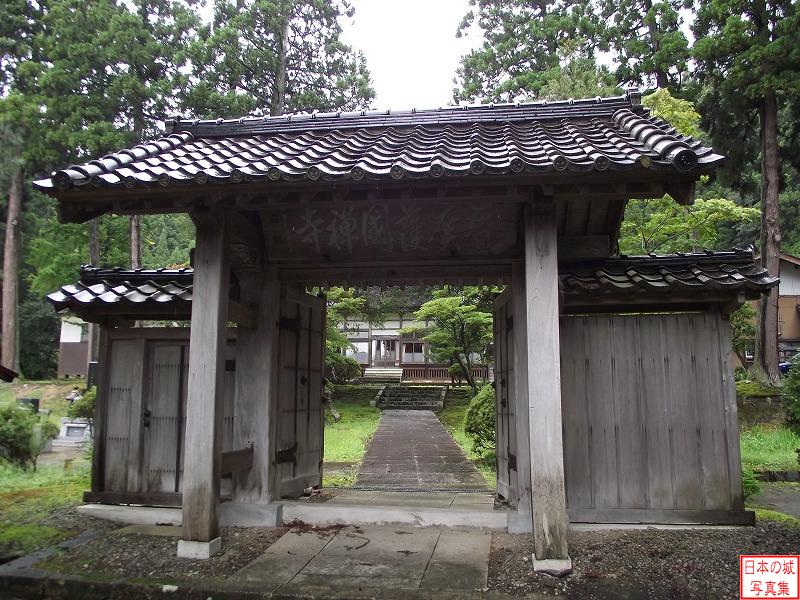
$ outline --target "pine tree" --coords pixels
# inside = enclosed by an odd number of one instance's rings
[[[761,211],[760,262],[772,276],[778,276],[780,236],[778,199],[780,190],[781,167],[778,131],[779,110],[790,100],[797,98],[800,88],[800,16],[794,0],[710,0],[699,5],[694,31],[697,37],[694,50],[700,78],[706,87],[700,110],[705,114],[709,132],[719,150],[728,151],[736,169],[758,154],[754,148],[755,139],[759,141],[761,182]],[[774,381],[778,381],[778,289],[774,288],[760,302],[755,364]]]
[[[453,97],[456,101],[502,102],[537,99],[553,70],[559,67],[559,50],[576,38],[595,39],[600,26],[588,0],[543,0],[533,3],[522,0],[470,0],[471,9],[463,19],[457,34],[461,37],[474,26],[481,28],[484,38],[482,46],[463,57],[456,76]],[[595,47],[587,44],[582,55],[593,59]]]
[[[249,114],[277,114],[300,111],[367,108],[374,95],[364,57],[342,42],[339,19],[354,13],[345,1],[335,0],[215,0],[212,24],[201,30],[199,40],[191,46],[190,55],[195,70],[192,79],[185,92],[185,105],[192,114],[203,117],[228,117]]]
[[[669,89],[674,92],[680,90],[687,78],[690,53],[688,41],[681,28],[684,23],[680,10],[689,7],[692,3],[686,0],[600,0],[601,13],[607,25],[601,36],[609,46],[618,65],[616,75],[620,83],[653,88]]]

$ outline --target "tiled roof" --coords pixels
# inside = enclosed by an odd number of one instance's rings
[[[376,111],[321,113],[207,121],[177,119],[167,123],[169,136],[53,173],[52,177],[33,182],[36,188],[46,191],[58,191],[80,186],[127,187],[169,186],[175,184],[238,183],[252,181],[278,181],[387,179],[571,171],[582,172],[611,170],[662,169],[686,173],[707,171],[723,159],[696,139],[681,135],[667,123],[651,116],[639,103],[638,93],[622,97],[554,102],[484,105],[398,112]]]
[[[745,292],[752,296],[765,292],[779,282],[778,278],[770,277],[765,269],[755,262],[751,252],[736,250],[728,252],[714,252],[610,258],[596,263],[581,263],[562,268],[560,274],[561,287],[566,297],[572,296],[597,297],[604,294],[633,298],[637,295],[659,293],[685,293],[715,291]]]
[[[737,293],[742,291],[753,297],[778,284],[778,279],[768,276],[766,270],[756,264],[750,252],[732,251],[651,256],[623,257],[612,258],[590,264],[585,263],[561,264],[559,268],[560,284],[568,303],[573,297],[596,298],[605,295],[633,301],[638,295],[661,296],[666,297],[687,292],[717,291]],[[188,314],[192,297],[193,270],[189,268],[177,270],[144,270],[130,271],[119,268],[107,269],[86,266],[82,268],[80,282],[65,286],[47,297],[57,310],[67,309],[79,311],[90,308],[101,313],[104,306],[113,305],[130,309],[132,314],[143,304],[169,306],[168,312]]]
[[[58,310],[67,309],[79,311],[91,307],[95,309],[102,305],[112,305],[129,308],[135,310],[137,306],[150,305],[170,305],[170,310],[183,308],[188,312],[192,296],[192,286],[193,270],[189,268],[173,270],[166,269],[150,270],[127,270],[120,268],[99,268],[84,265],[81,269],[81,278],[77,283],[63,286],[59,291],[49,294],[47,298]]]

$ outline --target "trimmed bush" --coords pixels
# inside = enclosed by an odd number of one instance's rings
[[[335,358],[332,358],[327,366],[328,374],[328,378],[332,383],[339,384],[346,383],[362,376],[363,372],[360,364],[354,359],[343,355],[337,354]]]
[[[465,416],[464,429],[467,436],[472,440],[474,453],[482,455],[495,451],[495,396],[493,387],[485,384],[471,400]]]
[[[92,422],[94,417],[94,411],[96,392],[96,387],[93,386],[84,393],[80,399],[74,401],[68,408],[67,415],[71,418],[76,418],[85,419]]]

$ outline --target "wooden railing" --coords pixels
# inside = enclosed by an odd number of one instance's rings
[[[447,368],[434,365],[420,365],[418,366],[407,366],[403,367],[403,373],[402,377],[403,381],[452,381]],[[485,366],[480,366],[471,368],[472,376],[477,379],[489,379],[489,368]]]

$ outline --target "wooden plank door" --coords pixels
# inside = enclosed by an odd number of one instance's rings
[[[142,479],[143,491],[152,492],[177,492],[179,488],[179,477],[185,421],[186,367],[188,363],[188,343],[152,343],[149,354],[149,365],[150,383],[143,413],[143,435],[144,457],[142,465],[143,474]]]
[[[141,406],[141,392],[143,381],[144,355],[144,340],[111,340],[109,351],[108,379],[106,398],[102,399],[106,407],[103,446],[104,457],[102,473],[103,491],[118,492],[139,492],[139,473]]]
[[[278,392],[276,407],[276,447],[275,466],[278,497],[295,497],[301,495],[305,488],[318,486],[322,484],[323,430],[324,426],[322,397],[325,333],[325,300],[305,293],[297,288],[284,286],[281,293],[281,306],[279,322],[279,361]]]
[[[510,503],[514,507],[518,501],[517,468],[516,459],[517,439],[515,413],[516,394],[515,389],[513,323],[513,313],[512,292],[510,286],[495,299],[493,315],[495,362],[496,452],[497,476],[497,493]]]

